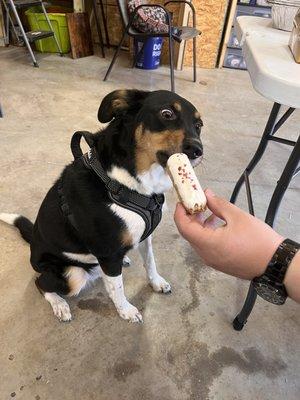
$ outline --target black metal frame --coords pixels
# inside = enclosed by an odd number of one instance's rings
[[[250,214],[254,215],[254,211],[249,176],[263,155],[270,140],[294,147],[274,190],[266,215],[265,222],[272,227],[273,227],[277,212],[281,203],[281,201],[291,181],[300,171],[299,163],[300,161],[300,134],[296,142],[286,139],[273,136],[290,116],[294,112],[295,108],[289,107],[278,121],[278,115],[281,108],[281,104],[274,103],[261,140],[256,152],[243,173],[237,182],[233,191],[230,201],[234,204],[241,188],[245,182],[248,205]],[[256,300],[257,294],[251,282],[245,302],[241,311],[235,318],[233,322],[234,329],[239,331],[243,329],[252,310]]]
[[[184,0],[170,0],[163,4],[165,8],[168,4],[175,3],[182,3],[187,4],[190,8],[192,12],[193,20],[193,28],[197,29],[196,28],[196,13],[195,9],[193,5],[190,1]],[[197,77],[196,66],[196,37],[194,37],[193,40],[193,82],[196,82]]]
[[[189,5],[192,11],[193,17],[193,28],[196,28],[196,15],[194,7],[191,3],[185,0],[170,0],[165,3],[164,6],[160,5],[154,4],[141,5],[136,8],[130,17],[129,22],[125,28],[123,35],[115,52],[111,62],[103,80],[104,82],[108,79],[117,57],[118,56],[125,39],[127,35],[132,37],[137,38],[144,42],[142,47],[139,51],[135,56],[133,61],[132,68],[134,68],[138,59],[143,52],[147,39],[151,37],[167,37],[169,44],[169,57],[170,69],[171,91],[175,93],[174,66],[174,56],[173,49],[174,51],[173,43],[172,30],[171,17],[170,13],[167,9],[166,6],[171,3],[185,3]],[[168,25],[169,29],[167,33],[142,33],[138,32],[134,33],[130,32],[130,28],[134,29],[133,24],[134,19],[139,9],[144,7],[157,7],[161,8],[164,12],[166,16],[166,24]],[[196,82],[196,36],[193,40],[193,81]]]

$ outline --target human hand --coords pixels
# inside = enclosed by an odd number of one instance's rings
[[[174,220],[181,235],[186,239],[205,262],[216,269],[228,274],[244,279],[252,279],[263,274],[274,253],[284,238],[262,221],[243,211],[223,198],[218,197],[208,188],[205,192],[207,199],[207,203],[208,207],[212,213],[209,217],[205,219],[203,213],[193,215],[189,215],[181,204],[178,203],[175,211]],[[220,226],[220,219],[225,222]]]

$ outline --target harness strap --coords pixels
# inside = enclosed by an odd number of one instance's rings
[[[75,132],[71,140],[71,149],[75,160],[81,159],[86,168],[93,170],[96,174],[104,183],[108,191],[108,194],[111,200],[122,207],[137,213],[142,217],[145,223],[145,229],[140,241],[142,241],[151,234],[160,222],[162,215],[162,208],[165,198],[163,194],[155,194],[151,196],[141,194],[129,188],[108,176],[97,157],[97,153],[94,144],[93,136],[90,132],[84,131]],[[76,223],[63,194],[62,185],[62,180],[60,179],[58,188],[61,204],[61,208],[64,214],[76,229]],[[89,152],[84,154],[83,153],[80,146],[80,141],[83,136],[90,148]]]
[[[58,190],[60,205],[62,212],[64,215],[69,221],[72,226],[78,231],[78,227],[74,217],[70,209],[66,199],[63,192],[63,185],[62,178],[61,176],[58,182]]]
[[[87,131],[78,131],[74,133],[72,137],[70,147],[71,145],[71,150],[75,160],[79,158],[83,155],[80,145],[81,138],[84,137],[85,140],[89,147],[93,147],[94,143],[93,134]]]

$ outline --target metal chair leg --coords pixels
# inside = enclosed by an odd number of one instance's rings
[[[23,27],[22,23],[20,19],[17,11],[13,1],[11,0],[9,0],[9,4],[12,9],[13,12],[19,27],[21,31],[21,33],[27,48],[29,52],[34,66],[38,68],[38,64],[36,59],[29,42]]]
[[[196,67],[197,69],[196,56],[196,38],[193,38],[193,82],[196,82],[197,78],[197,72]]]
[[[271,199],[266,215],[265,222],[272,227],[274,223],[278,209],[284,194],[288,187],[297,170],[300,160],[300,137],[299,135],[297,142],[294,147],[286,165],[282,174],[277,184]]]
[[[238,331],[241,331],[246,323],[249,316],[250,315],[256,301],[257,295],[252,283],[251,281],[249,288],[247,296],[244,304],[242,309],[238,315],[237,315],[233,321],[233,328]]]
[[[92,1],[93,5],[94,17],[95,19],[96,27],[99,39],[102,56],[102,58],[105,58],[104,46],[102,34],[101,29],[99,22],[97,11],[96,2],[96,0],[94,0]],[[99,2],[102,4],[103,7],[102,1]]]
[[[170,71],[171,87],[171,91],[174,92],[175,92],[174,72],[174,68],[173,51],[173,39],[170,32],[169,37],[169,55]]]
[[[250,174],[261,158],[264,153],[267,146],[269,135],[273,135],[274,129],[279,111],[280,111],[281,105],[275,102],[272,109],[261,140],[256,152],[248,165],[243,173],[240,177],[236,184],[230,199],[230,203],[235,203],[237,197],[242,185],[245,181],[244,174],[245,170],[250,176]]]
[[[132,66],[132,68],[135,68],[137,62],[140,56],[142,56],[142,55],[144,51],[145,46],[147,41],[147,38],[145,41],[144,40],[141,48],[137,53],[136,55],[135,53],[134,60]]]
[[[7,46],[9,45],[10,37],[10,24],[11,26],[13,31],[17,42],[19,42],[19,38],[15,28],[14,22],[10,14],[9,9],[9,5],[3,0],[2,3],[4,7],[6,14],[6,29],[4,41],[5,41],[5,45]]]
[[[100,0],[100,4],[102,16],[102,20],[105,34],[106,40],[106,44],[108,48],[110,48],[109,33],[108,35],[107,21],[105,15],[104,9],[103,2],[104,1]]]
[[[59,42],[57,38],[54,30],[51,23],[44,5],[42,1],[41,2],[41,6],[46,19],[48,25],[50,29],[54,34],[54,36],[53,37],[56,44],[56,46],[61,57],[62,56],[63,56],[62,50],[60,46]]]
[[[9,12],[4,1],[4,5],[6,13],[6,18],[5,29],[5,33],[4,42],[7,47],[9,45],[10,35],[9,29],[10,27],[10,17]]]
[[[104,81],[106,81],[109,76],[111,71],[113,67],[117,57],[120,51],[122,45],[124,41],[127,34],[127,30],[125,30],[122,37],[120,42],[115,52],[112,60],[107,71],[103,80]]]

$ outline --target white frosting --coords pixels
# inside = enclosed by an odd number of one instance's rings
[[[201,211],[205,210],[206,206],[206,198],[192,166],[186,154],[180,153],[173,154],[168,160],[167,166],[173,182],[175,188],[177,192],[179,197],[187,211],[192,214]]]

